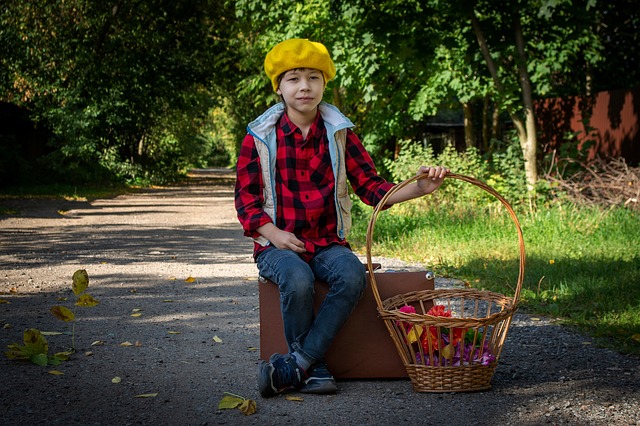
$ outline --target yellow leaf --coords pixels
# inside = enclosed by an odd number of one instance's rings
[[[59,352],[54,354],[54,357],[62,361],[68,361],[73,353],[74,352],[67,351],[63,351],[65,352]]]
[[[250,347],[246,349],[248,350],[246,351],[256,351],[259,349],[254,347]]]
[[[190,276],[184,280],[186,281],[184,282],[191,283],[196,282],[196,278]]]
[[[104,345],[105,343],[104,341],[98,340],[91,343],[91,346],[97,346]]]
[[[99,304],[99,301],[92,297],[91,295],[87,294],[82,294],[78,299],[75,304],[76,306],[87,307],[91,307],[95,306]]]
[[[0,304],[10,304],[11,302],[7,300],[4,299],[0,299]]]
[[[111,382],[115,384],[121,383],[121,378],[117,376],[113,378],[112,378]]]
[[[166,299],[168,300],[164,300],[161,302],[165,303],[169,303],[174,302],[174,300]]]
[[[46,331],[41,331],[41,334],[47,336],[60,335],[64,334],[62,332]]]
[[[130,316],[135,317],[139,317],[143,314],[139,313],[133,313],[135,314],[131,314]]]
[[[74,313],[67,308],[66,307],[57,305],[58,306],[53,306],[50,311],[57,318],[63,321],[68,322],[73,321],[75,317]]]
[[[177,280],[177,278],[175,277],[169,277],[169,280]]]
[[[83,269],[77,271],[73,274],[72,281],[73,279],[72,289],[75,295],[78,295],[84,292],[87,288],[89,284],[89,279],[87,271]]]
[[[455,349],[453,345],[451,344],[449,344],[442,348],[442,354],[444,358],[451,359],[455,353]]]
[[[637,342],[640,342],[640,334],[635,334],[630,337]]]
[[[120,346],[133,346],[133,344],[127,341],[126,341],[122,343],[121,342]]]
[[[419,325],[416,325],[408,332],[409,344],[415,343],[419,341],[419,336],[421,336],[423,331],[423,327]]]
[[[540,321],[540,318],[534,317],[532,317],[531,320],[534,321]]]
[[[149,394],[144,394],[136,395],[135,398],[153,398],[157,396],[159,394],[157,393],[147,393]]]
[[[140,308],[135,308],[131,310],[133,311],[131,312],[139,312],[143,310]]]
[[[300,402],[304,401],[303,397],[291,395],[286,395],[285,398],[286,399],[291,401]]]
[[[54,375],[63,375],[64,373],[60,371],[56,370],[51,370],[47,373]]]
[[[245,400],[245,399],[239,396],[235,395],[225,395],[221,400],[218,405],[218,409],[233,409],[239,407]]]
[[[217,343],[221,343],[224,341],[216,335],[213,338],[213,340]]]
[[[168,334],[175,334],[173,335],[177,334],[181,334],[181,332],[177,331],[168,331]]]
[[[255,413],[257,408],[257,404],[256,401],[250,399],[246,399],[240,406],[239,408],[241,412],[243,412],[246,416],[251,415]]]

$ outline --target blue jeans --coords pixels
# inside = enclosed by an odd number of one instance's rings
[[[323,358],[335,336],[346,321],[361,297],[366,285],[365,267],[349,248],[338,245],[332,245],[316,254],[308,264],[294,252],[273,247],[262,252],[257,259],[257,265],[261,276],[272,281],[279,286],[281,307],[284,326],[284,333],[290,352],[296,351],[312,364]],[[315,316],[313,311],[314,279],[325,281],[329,286],[329,292]]]

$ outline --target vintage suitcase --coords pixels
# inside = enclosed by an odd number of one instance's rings
[[[338,334],[326,356],[326,361],[332,374],[339,379],[388,378],[408,378],[407,372],[400,358],[383,320],[378,317],[376,302],[368,282],[362,298],[347,322]],[[260,358],[267,360],[274,353],[287,353],[287,346],[284,338],[278,286],[271,281],[259,282],[260,328]],[[400,294],[414,291],[434,289],[434,279],[424,271],[416,272],[376,272],[376,282],[382,300]],[[317,281],[315,285],[316,290],[314,308],[317,310],[329,291],[326,283]]]

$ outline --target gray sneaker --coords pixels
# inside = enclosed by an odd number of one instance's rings
[[[260,360],[258,368],[258,385],[260,394],[264,397],[274,396],[278,394],[297,389],[302,386],[303,382],[308,376],[306,372],[301,368],[297,364],[294,357],[289,354],[283,355],[275,354],[270,357],[270,362]]]
[[[300,392],[314,394],[333,394],[337,392],[337,385],[335,380],[329,371],[325,362],[320,361],[311,368],[307,379],[303,381],[303,385],[299,389]]]

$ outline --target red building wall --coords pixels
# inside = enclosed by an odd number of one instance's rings
[[[546,153],[560,147],[564,143],[573,143],[585,154],[589,160],[599,157],[603,158],[622,157],[631,165],[639,165],[640,159],[640,88],[602,92],[588,98],[547,99],[536,104],[536,115],[539,131],[538,140]],[[566,140],[567,133],[575,133],[575,139]]]

